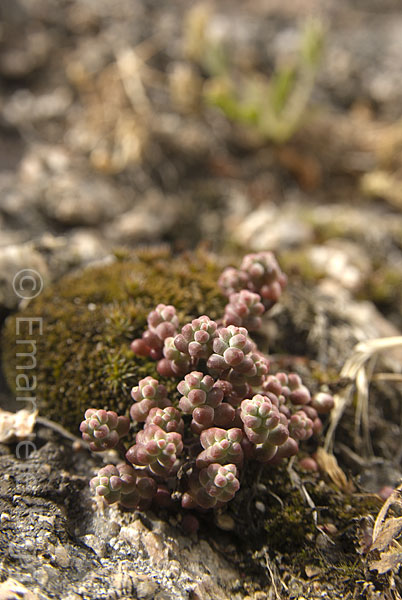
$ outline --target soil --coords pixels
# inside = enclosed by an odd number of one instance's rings
[[[27,308],[12,288],[13,276],[22,269],[37,269],[47,286],[90,265],[105,264],[142,246],[167,245],[175,254],[201,246],[228,263],[251,251],[273,250],[289,278],[289,289],[269,317],[261,341],[272,356],[273,368],[297,368],[311,386],[326,386],[334,393],[344,393],[349,383],[340,374],[357,341],[401,335],[402,321],[402,13],[399,0],[300,0],[292,2],[237,0],[199,4],[181,1],[163,3],[152,0],[2,0],[0,10],[0,322],[17,309]],[[199,534],[183,535],[178,515],[129,513],[113,507],[105,516],[94,510],[87,482],[100,460],[78,445],[71,434],[39,420],[31,437],[35,449],[28,458],[18,457],[17,445],[0,444],[0,546],[2,550],[0,597],[91,599],[134,598],[368,598],[401,598],[400,549],[397,532],[388,544],[373,545],[373,524],[386,494],[382,488],[394,488],[401,478],[401,355],[397,347],[376,363],[367,410],[371,447],[355,424],[355,405],[350,401],[335,433],[333,450],[344,475],[337,479],[325,456],[319,475],[303,471],[296,464],[275,474],[250,474],[249,497],[240,495],[226,513],[202,518]],[[324,44],[316,79],[298,127],[290,138],[278,144],[252,126],[230,119],[204,99],[214,75],[207,60],[217,43],[230,56],[229,74],[241,94],[248,79],[269,77],[297,59],[304,24],[309,17],[323,24]],[[8,410],[19,408],[1,375],[0,402]],[[196,39],[203,22],[210,47]],[[400,508],[395,502],[389,518],[400,518]]]

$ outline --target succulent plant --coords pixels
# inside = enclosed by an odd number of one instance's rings
[[[257,331],[261,326],[262,321],[261,317],[265,311],[265,307],[261,302],[261,296],[248,290],[242,290],[237,293],[232,293],[229,297],[229,302],[226,306],[223,321],[224,326],[232,325],[245,327],[250,331]]]
[[[212,344],[213,340],[216,335],[217,323],[205,315],[204,315],[183,326],[181,333],[174,338],[174,344],[179,351],[192,357],[193,359],[208,358],[212,352]]]
[[[135,445],[130,448],[126,453],[126,457],[129,462],[136,465],[148,466],[149,470],[153,473],[159,475],[168,475],[173,469],[176,463],[177,456],[181,454],[183,447],[182,436],[176,432],[166,432],[157,425],[150,424],[137,433]]]
[[[240,486],[237,476],[237,467],[233,464],[221,465],[217,463],[213,463],[195,473],[190,483],[190,488],[189,492],[184,494],[182,500],[182,506],[185,508],[196,508],[198,507],[206,509],[221,505],[233,499]]]
[[[303,383],[299,375],[292,373],[287,374],[282,372],[280,372],[275,375],[268,375],[263,382],[262,387],[263,391],[272,392],[280,399],[281,406],[287,399],[294,405],[308,405],[311,401],[311,396],[309,390]]]
[[[80,429],[84,441],[88,443],[92,451],[102,451],[114,448],[119,442],[121,438],[128,434],[130,423],[128,417],[119,416],[113,411],[106,411],[106,410],[90,408],[85,413],[85,420],[80,424]]]
[[[241,368],[248,353],[252,350],[253,346],[251,341],[248,336],[248,332],[246,328],[230,325],[227,327],[223,327],[219,330],[217,336],[213,342],[213,354],[208,358],[207,365],[212,372],[223,372],[228,371],[232,368],[242,369]]]
[[[192,415],[193,419],[191,424],[191,428],[194,432],[199,433],[203,430],[213,425],[214,421],[216,407],[222,402],[223,396],[223,392],[220,388],[215,386],[215,380],[209,375],[204,375],[202,372],[194,371],[185,376],[185,379],[180,382],[177,387],[178,391],[183,395],[179,403],[179,408],[183,413]]]
[[[144,422],[146,419],[151,409],[156,407],[160,408],[164,408],[171,405],[171,403],[167,396],[167,391],[166,387],[150,376],[148,376],[139,382],[138,386],[133,387],[131,391],[131,397],[137,402],[131,406],[130,415],[133,420],[137,422]]]
[[[263,380],[269,369],[269,360],[261,352],[251,352],[240,365],[234,368],[230,378],[233,383],[241,384],[241,380],[240,373],[244,378],[245,382],[252,386],[256,386],[258,387],[262,384]]]
[[[145,422],[145,427],[152,424],[156,425],[168,433],[175,432],[183,434],[184,430],[184,423],[181,416],[181,412],[172,406],[168,406],[164,409],[155,407],[150,410]]]
[[[261,252],[258,253],[246,255],[242,261],[240,269],[247,274],[248,278],[247,288],[253,292],[259,293],[267,309],[278,301],[287,282],[287,278],[281,270],[275,257],[272,252]]]
[[[144,331],[141,338],[134,339],[131,344],[131,348],[137,355],[148,356],[156,360],[162,358],[164,342],[166,338],[175,336],[179,325],[178,318],[176,314],[176,309],[172,305],[158,304],[156,308],[150,312],[147,318],[148,329]]]
[[[221,402],[221,404],[215,408],[214,413],[214,417],[213,424],[218,427],[226,428],[230,428],[234,423],[236,416],[236,411],[234,407],[228,402]]]
[[[231,294],[235,293],[247,288],[247,286],[249,279],[248,275],[244,272],[240,270],[233,267],[226,267],[222,273],[218,281],[218,285],[226,296],[230,297]]]
[[[156,308],[149,313],[147,320],[149,330],[157,335],[162,340],[175,335],[179,327],[179,321],[177,316],[175,307],[171,305],[158,304]]]
[[[163,354],[164,358],[159,361],[157,369],[160,374],[164,376],[181,376],[187,373],[190,369],[190,359],[189,355],[178,350],[174,343],[175,337],[169,337],[164,340]]]
[[[243,260],[239,269],[229,267],[224,270],[218,282],[223,292],[229,297],[233,294],[246,290],[260,295],[265,309],[269,309],[278,301],[287,282],[286,276],[282,271],[273,253],[268,251],[246,255]]]
[[[329,413],[333,409],[334,405],[334,400],[333,396],[328,393],[324,392],[319,392],[313,396],[311,402],[311,406],[320,414],[324,414]]]
[[[206,430],[201,433],[200,438],[201,444],[204,449],[198,456],[196,462],[197,468],[201,469],[213,463],[226,464],[232,463],[241,466],[243,462],[243,451],[241,445],[243,434],[242,430],[238,428],[232,428],[228,430],[214,427]]]
[[[302,409],[292,415],[289,421],[289,432],[290,436],[298,441],[301,440],[306,440],[312,436],[313,432],[313,422],[306,414]]]
[[[250,441],[255,444],[264,444],[266,441],[275,446],[279,446],[285,442],[289,434],[288,430],[283,424],[281,420],[281,415],[272,397],[273,396],[270,392],[269,395],[255,394],[252,399],[246,399],[242,401],[240,417],[244,424],[244,431]]]
[[[186,414],[191,414],[194,409],[203,405],[208,405],[215,409],[219,405],[223,398],[223,391],[215,384],[215,380],[209,375],[205,375],[201,372],[197,371],[193,371],[185,376],[185,378],[178,384],[177,388],[182,397],[179,403],[179,408]]]
[[[134,403],[129,411],[137,432],[134,444],[124,452],[126,464],[102,468],[91,482],[91,487],[109,503],[118,501],[125,506],[142,509],[152,502],[154,506],[172,506],[180,497],[182,508],[207,510],[220,507],[232,499],[240,487],[239,478],[242,470],[253,460],[272,466],[299,452],[299,444],[320,432],[323,425],[319,415],[330,411],[334,403],[333,397],[323,391],[312,396],[297,373],[269,373],[270,362],[249,336],[248,328],[258,329],[264,310],[276,301],[285,284],[285,278],[271,252],[246,255],[240,269],[228,268],[221,276],[219,284],[229,297],[223,318],[214,320],[205,314],[184,325],[178,334],[179,322],[173,305],[160,304],[147,316],[148,328],[132,345],[134,351],[157,361],[157,370],[162,377],[174,379],[164,385],[150,375],[141,379],[131,392]],[[81,426],[82,434],[94,450],[122,447],[121,439],[129,430],[129,419],[108,411],[89,409]]]
[[[137,470],[124,462],[116,466],[110,464],[100,469],[95,477],[91,479],[90,484],[91,488],[98,496],[102,497],[107,504],[111,504],[118,501],[123,505],[129,508],[134,507],[142,502],[144,507],[156,494],[157,486],[155,480],[149,474],[137,469]]]

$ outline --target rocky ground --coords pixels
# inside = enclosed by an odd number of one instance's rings
[[[339,373],[358,340],[400,335],[402,295],[402,79],[402,15],[399,0],[300,0],[296,2],[234,1],[208,4],[208,8],[194,13],[193,3],[126,0],[3,0],[0,10],[0,319],[25,306],[12,287],[13,275],[22,269],[38,270],[46,286],[89,265],[111,262],[116,254],[144,245],[167,244],[177,253],[200,245],[230,261],[246,251],[274,250],[290,280],[289,290],[266,327],[271,351],[280,348],[285,357],[304,357],[339,383]],[[374,519],[381,502],[353,514],[354,529],[345,543],[343,531],[323,530],[338,544],[331,557],[321,531],[314,530],[314,551],[324,557],[320,567],[306,563],[301,568],[278,547],[251,541],[246,545],[231,531],[206,523],[198,536],[184,536],[173,517],[124,513],[115,508],[105,515],[94,512],[86,481],[97,460],[63,433],[38,422],[33,440],[36,449],[28,459],[16,458],[16,445],[1,445],[1,579],[10,587],[27,586],[19,592],[0,588],[0,598],[256,598],[400,598],[400,581],[392,576],[399,565],[382,575],[368,567],[372,559],[363,552],[363,518]],[[211,75],[191,51],[202,18],[210,39],[228,50],[237,82],[258,72],[269,76],[297,55],[303,23],[309,15],[321,20],[324,30],[324,51],[313,90],[301,124],[290,139],[280,145],[263,139],[251,128],[229,120],[217,109],[206,105],[202,95]],[[384,486],[397,486],[401,475],[400,381],[373,381],[369,424],[375,453],[366,457],[353,431],[351,406],[337,429],[334,450],[340,464],[357,487],[357,494],[375,494]],[[387,354],[379,370],[399,375],[401,371],[399,353]],[[0,397],[4,409],[16,405],[2,377]],[[345,493],[324,473],[324,479],[345,506]],[[256,499],[269,507],[269,497],[260,491]]]

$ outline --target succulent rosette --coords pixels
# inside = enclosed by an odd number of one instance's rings
[[[223,321],[224,326],[232,325],[245,327],[250,331],[257,331],[261,326],[262,321],[261,317],[265,311],[265,307],[261,302],[261,298],[259,294],[254,293],[248,290],[241,290],[240,292],[231,294],[229,297],[229,302],[226,306]]]
[[[88,443],[91,451],[102,451],[114,448],[117,445],[121,438],[128,434],[130,423],[128,417],[119,416],[113,411],[108,411],[101,409],[89,408],[85,413],[85,420],[81,423],[80,428],[83,440]]]
[[[146,472],[136,469],[125,463],[122,463],[116,466],[110,465],[100,469],[98,473],[90,482],[90,486],[97,496],[101,496],[108,505],[118,501],[123,505],[127,507],[132,508],[141,506],[145,507],[156,494],[157,488],[155,480]]]
[[[249,338],[247,329],[230,325],[218,330],[218,334],[213,343],[213,353],[209,358],[207,364],[208,368],[213,372],[224,372],[234,368],[241,369],[247,355],[253,348],[253,344]]]
[[[267,251],[253,254],[249,254],[245,256],[241,264],[240,270],[247,274],[248,278],[247,288],[253,292],[260,294],[266,308],[269,308],[278,301],[287,282],[286,275],[282,272],[276,259],[272,252]]]
[[[146,419],[151,409],[156,407],[160,408],[164,408],[171,405],[171,403],[167,396],[167,390],[165,386],[159,383],[159,381],[149,376],[139,381],[138,385],[132,388],[131,392],[131,396],[135,401],[130,410],[130,415],[133,420],[137,422],[144,422]]]
[[[201,433],[200,438],[201,444],[204,449],[197,458],[196,463],[197,468],[201,469],[213,463],[226,464],[232,463],[241,466],[243,462],[243,452],[241,444],[243,433],[241,429],[237,428],[233,428],[226,430],[214,427],[206,430]]]
[[[157,367],[158,371],[161,375],[169,377],[174,376],[181,376],[187,373],[190,369],[190,359],[189,355],[178,350],[174,343],[175,337],[169,337],[164,340],[163,353],[164,359],[160,360]]]
[[[252,399],[246,399],[242,401],[241,406],[240,418],[244,424],[244,431],[250,441],[255,444],[260,444],[269,443],[277,447],[285,442],[289,434],[279,411],[271,394],[267,395],[255,394]]]
[[[215,408],[221,403],[224,394],[221,388],[217,386],[214,379],[209,375],[205,375],[201,372],[197,371],[193,371],[185,376],[184,380],[179,383],[177,388],[182,397],[179,403],[179,408],[186,414],[191,414],[195,408],[205,405]]]
[[[306,440],[310,438],[313,434],[313,422],[302,409],[292,415],[289,421],[289,435],[298,441],[301,440]]]
[[[189,492],[184,494],[182,500],[182,506],[185,508],[195,508],[200,507],[206,509],[220,506],[233,499],[240,486],[237,476],[237,467],[233,464],[221,465],[217,463],[212,463],[198,472],[195,471],[189,483]]]
[[[162,358],[163,352],[164,341],[167,337],[171,337],[175,335],[179,326],[179,323],[175,307],[171,305],[158,304],[156,308],[150,312],[147,319],[148,327],[140,338],[135,339],[131,344],[131,348],[136,355],[149,356],[156,360]]]
[[[212,352],[212,343],[217,331],[217,323],[205,315],[204,315],[183,326],[181,333],[174,338],[174,344],[179,351],[190,356],[194,359],[198,359],[202,358],[207,359]]]
[[[171,337],[175,335],[179,327],[179,321],[177,316],[175,307],[171,305],[158,304],[156,308],[149,313],[147,320],[149,330],[158,336],[162,341],[168,337]]]
[[[249,280],[248,274],[236,268],[232,267],[226,267],[222,273],[218,281],[218,284],[222,291],[226,296],[230,296],[231,294],[239,292],[247,287]]]
[[[214,379],[209,375],[203,375],[203,373],[198,371],[193,371],[185,376],[185,379],[178,384],[177,389],[183,395],[179,403],[179,409],[185,414],[192,414],[192,419],[191,428],[194,432],[198,433],[214,424],[215,410],[221,403],[224,395],[220,387],[215,385]]]
[[[177,458],[181,453],[183,448],[182,436],[176,432],[166,432],[157,425],[151,424],[137,433],[135,445],[130,448],[126,453],[126,457],[129,462],[136,465],[147,466],[152,473],[159,475],[168,475],[172,471],[176,464]]]
[[[280,400],[280,406],[288,400],[294,405],[308,405],[311,401],[311,395],[309,390],[303,383],[301,378],[297,373],[287,373],[279,372],[274,375],[269,375],[265,377],[262,386],[262,390],[265,391],[274,393]]]
[[[150,410],[145,422],[145,427],[152,424],[158,426],[166,432],[177,432],[183,435],[184,429],[184,423],[181,417],[181,412],[172,406],[168,406],[164,409],[155,407]]]

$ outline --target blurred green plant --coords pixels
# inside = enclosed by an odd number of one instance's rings
[[[263,74],[255,71],[240,74],[231,64],[224,43],[215,37],[208,35],[208,24],[212,17],[211,9],[206,5],[200,4],[190,11],[186,19],[184,46],[188,58],[199,64],[208,77],[203,87],[203,95],[207,104],[219,108],[230,120],[253,128],[262,138],[280,144],[290,139],[300,126],[306,114],[323,51],[325,32],[322,23],[315,18],[307,21],[301,34],[300,50],[286,63],[277,67],[273,75],[269,78]]]

